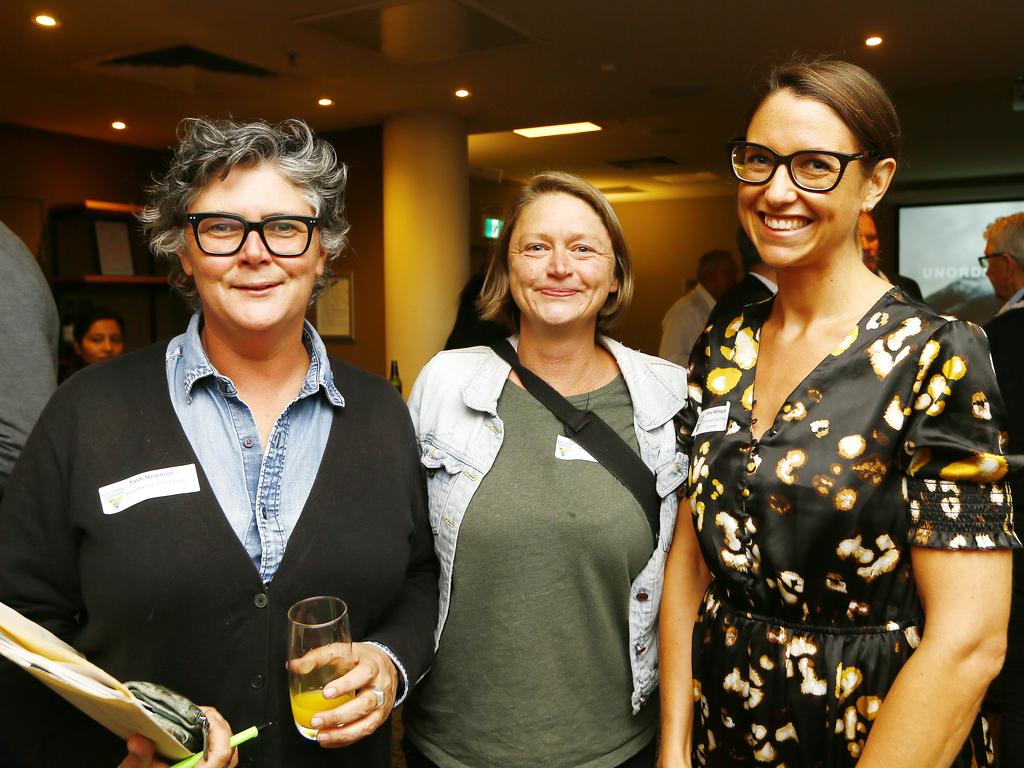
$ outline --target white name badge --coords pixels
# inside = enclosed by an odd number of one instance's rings
[[[568,461],[587,461],[597,463],[596,459],[574,441],[563,435],[558,435],[556,440],[555,453],[555,458]]]
[[[731,403],[728,402],[724,405],[706,409],[702,411],[692,432],[692,436],[696,436],[703,433],[723,431],[727,428],[730,407]]]
[[[105,515],[115,514],[143,501],[160,497],[196,492],[200,490],[195,464],[185,465],[147,471],[98,489],[102,510]]]

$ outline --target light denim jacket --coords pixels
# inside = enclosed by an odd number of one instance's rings
[[[453,567],[461,522],[481,479],[491,467],[503,442],[504,426],[496,411],[498,399],[511,367],[485,346],[443,352],[435,356],[420,373],[408,401],[428,478],[429,515],[440,565],[440,610],[434,645],[438,644],[448,615]],[[675,492],[687,476],[688,458],[677,449],[672,417],[684,406],[686,395],[686,373],[680,366],[627,348],[614,340],[600,337],[599,342],[612,353],[624,378],[633,404],[635,429],[642,459],[655,474],[658,492],[662,499],[659,536],[652,556],[633,583],[629,593],[629,615],[630,661],[633,681],[632,706],[637,713],[658,684],[657,619],[662,590],[665,559],[672,538],[678,502]]]

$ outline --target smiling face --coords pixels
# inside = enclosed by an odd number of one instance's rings
[[[611,293],[618,290],[619,282],[615,272],[615,256],[607,229],[593,209],[579,198],[563,193],[550,193],[540,197],[523,210],[511,235],[508,258],[510,292],[520,312],[520,328],[525,331],[584,330],[594,333],[598,314]]]
[[[855,238],[858,216],[863,209],[873,207],[884,193],[895,168],[894,160],[882,160],[872,168],[860,160],[849,164],[837,187],[828,193],[807,192],[795,186],[785,168],[779,168],[767,185],[739,184],[738,202],[739,218],[765,262],[776,269],[810,264],[822,259],[861,258],[859,243]],[[829,150],[852,154],[862,151],[854,135],[833,109],[815,100],[795,96],[790,90],[780,90],[768,97],[755,112],[747,131],[747,140],[771,148],[782,156],[802,150]]]
[[[99,318],[92,323],[80,342],[75,342],[76,353],[81,357],[85,365],[89,365],[121,355],[124,351],[123,333],[120,324],[112,318]]]
[[[194,279],[202,306],[206,328],[224,339],[269,331],[298,334],[312,293],[314,278],[323,272],[326,256],[321,250],[318,230],[314,230],[309,247],[302,256],[283,258],[270,255],[256,231],[249,233],[241,249],[233,256],[209,256],[199,249],[192,232],[187,229],[185,247],[180,255],[183,271]],[[214,212],[236,214],[254,222],[276,214],[316,215],[299,189],[286,180],[273,165],[265,163],[254,167],[234,167],[225,179],[213,178],[189,206],[189,213]]]

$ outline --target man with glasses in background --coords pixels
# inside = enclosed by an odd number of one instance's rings
[[[1005,301],[999,313],[984,326],[990,345],[994,369],[1006,408],[1009,439],[1004,451],[1008,454],[1019,453],[1024,449],[1024,321],[1024,211],[997,219],[985,231],[986,244],[985,255],[978,258],[998,298]],[[987,704],[1001,711],[1003,720],[1000,739],[1001,765],[1007,768],[1024,765],[1024,695],[1020,692],[1024,679],[1024,550],[1014,550],[1012,606],[1006,657],[1001,675],[993,684],[988,695]],[[1024,477],[1018,473],[1008,477],[1012,495],[1018,500],[1024,499]]]
[[[1024,307],[1024,211],[997,219],[984,232],[987,243],[985,254],[978,258],[979,264],[986,269],[986,275],[992,285],[997,297],[1005,302],[998,314],[1001,315],[1010,310]]]

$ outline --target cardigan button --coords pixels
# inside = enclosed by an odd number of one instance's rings
[[[641,656],[645,653],[647,649],[646,645],[641,643],[637,643],[635,647],[635,653],[637,657]]]
[[[269,597],[264,593],[260,592],[255,595],[253,600],[254,604],[257,608],[265,608],[269,603]]]
[[[649,598],[649,594],[645,591],[641,591],[636,594],[636,599],[641,602],[646,602]]]
[[[251,679],[250,684],[253,689],[261,689],[264,685],[264,678],[261,674],[257,674]]]

